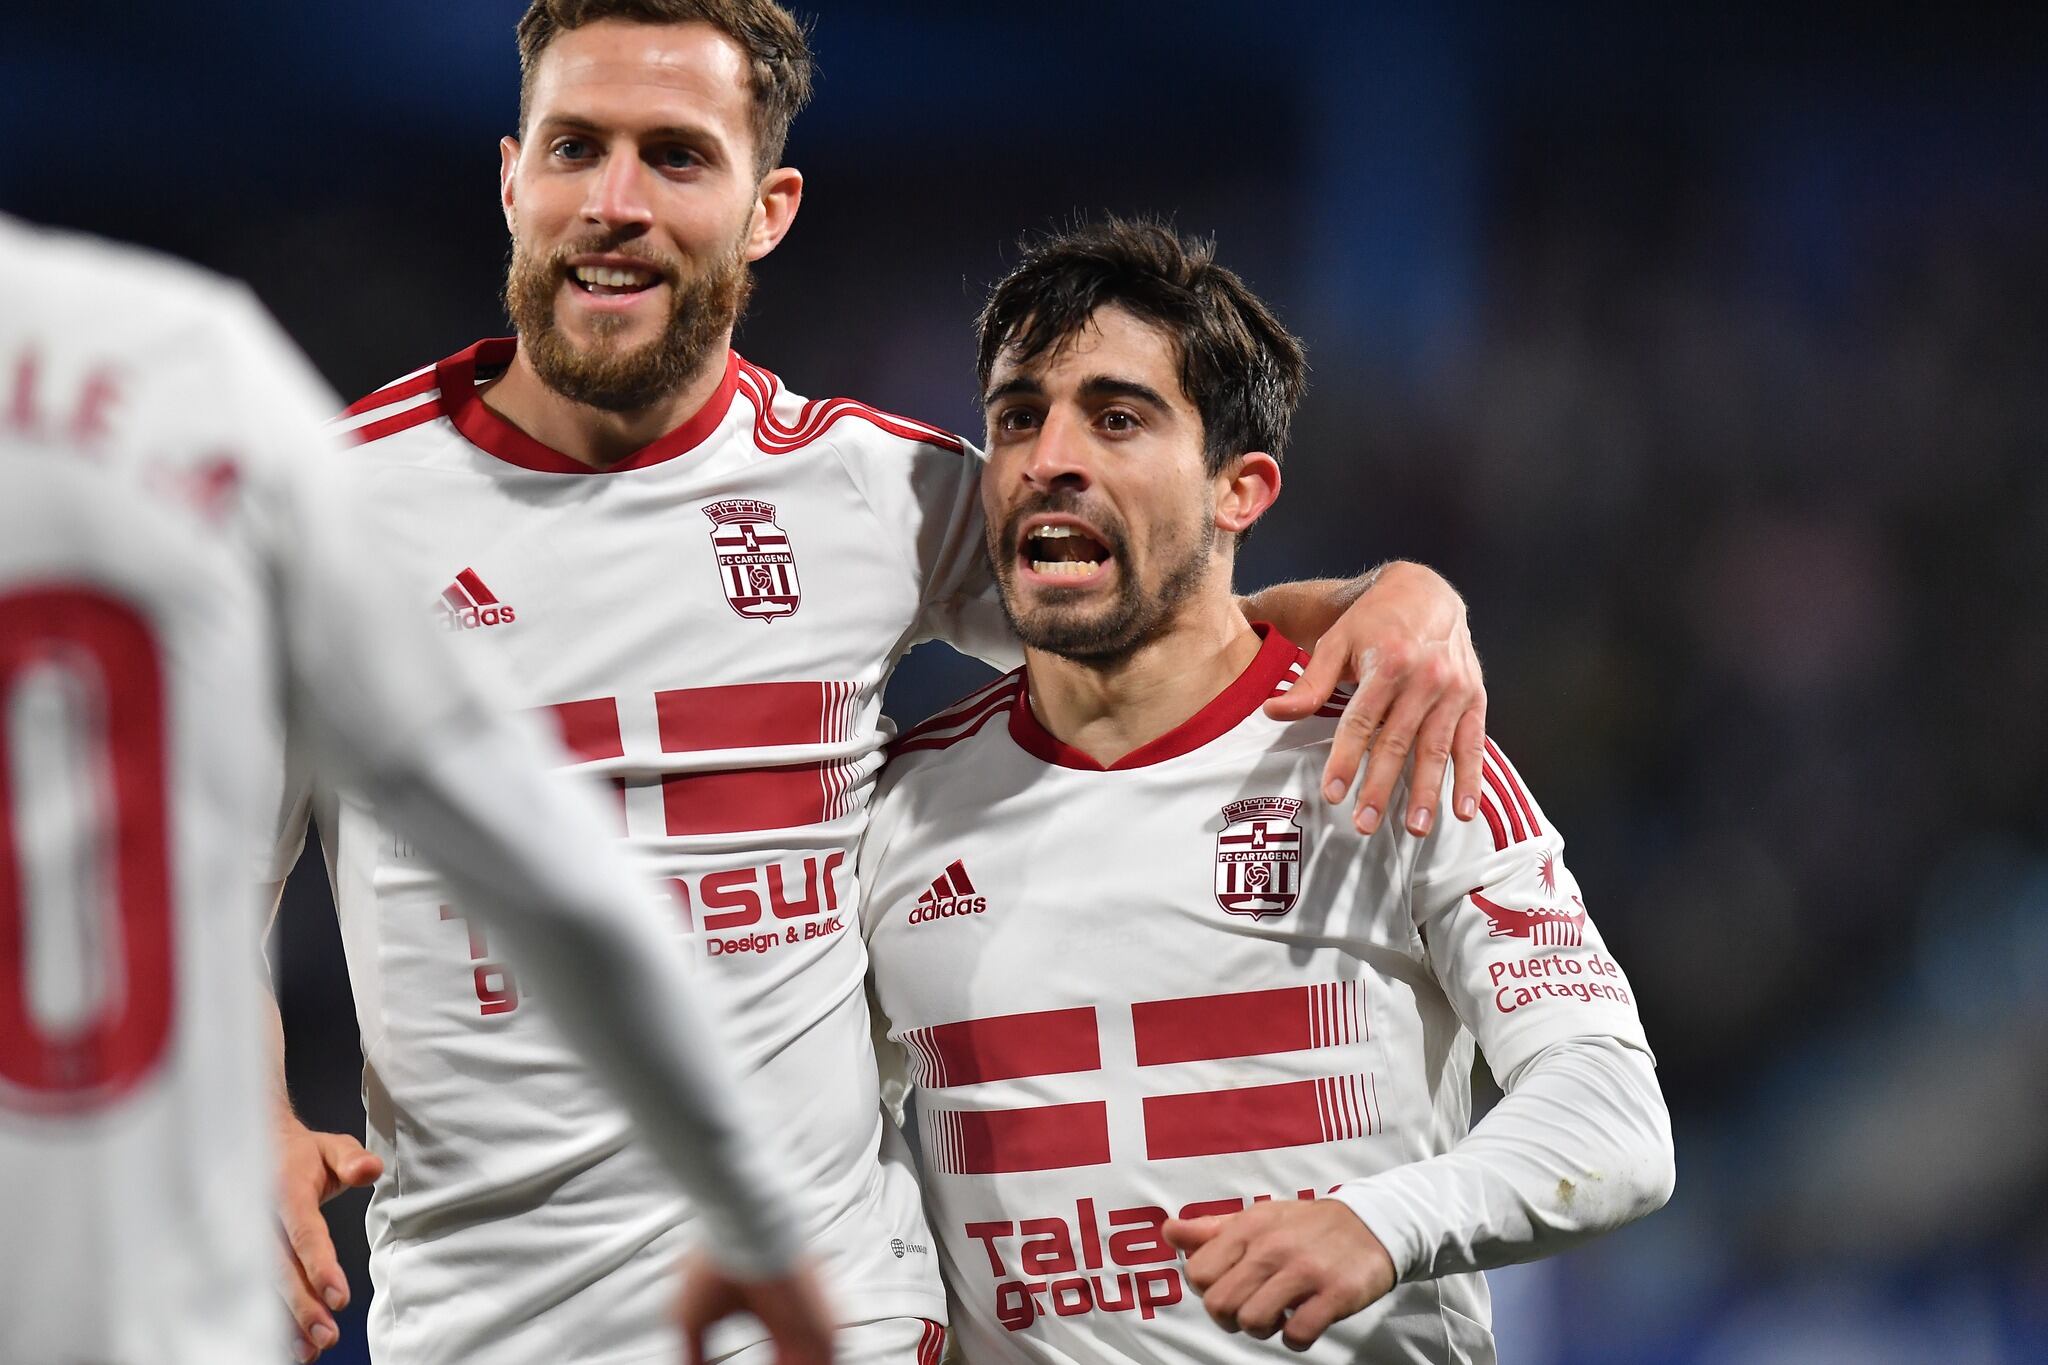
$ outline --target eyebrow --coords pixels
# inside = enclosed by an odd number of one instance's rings
[[[666,140],[721,145],[716,135],[708,128],[697,125],[663,125],[634,131],[635,136],[643,140]],[[536,119],[535,128],[597,134],[602,134],[611,130],[596,121],[576,115],[556,113]]]
[[[1082,381],[1076,393],[1084,399],[1127,398],[1144,402],[1163,411],[1170,410],[1170,404],[1161,394],[1149,386],[1133,380],[1097,374]],[[1001,399],[1012,396],[1044,397],[1045,390],[1037,380],[1028,376],[1019,375],[991,388],[982,400],[984,408],[992,406]]]

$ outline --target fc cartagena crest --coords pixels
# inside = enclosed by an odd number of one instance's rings
[[[724,593],[733,610],[743,618],[768,621],[795,613],[800,603],[800,584],[788,535],[775,523],[776,509],[772,504],[750,499],[734,499],[711,504],[702,509],[712,523],[712,540]]]
[[[1218,903],[1227,913],[1260,919],[1284,914],[1294,906],[1299,892],[1304,851],[1303,832],[1294,819],[1303,804],[1300,800],[1277,797],[1256,797],[1234,802],[1222,808],[1225,824],[1217,839],[1215,892]]]

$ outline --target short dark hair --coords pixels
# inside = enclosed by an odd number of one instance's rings
[[[748,58],[751,72],[752,128],[756,143],[757,174],[763,174],[780,164],[790,126],[811,95],[814,65],[803,24],[788,10],[770,0],[533,0],[516,28],[521,68],[520,129],[524,133],[533,82],[541,54],[560,33],[608,19],[652,25],[707,23],[733,41]]]
[[[1302,345],[1235,273],[1215,263],[1213,240],[1186,238],[1166,223],[1108,218],[1022,244],[1022,259],[994,288],[978,319],[978,377],[984,394],[998,356],[1007,351],[1026,362],[1057,349],[1085,328],[1098,310],[1113,304],[1162,329],[1174,342],[1181,387],[1202,418],[1205,462],[1213,475],[1236,455],[1255,450],[1282,457],[1293,412],[1305,386],[1307,368]]]

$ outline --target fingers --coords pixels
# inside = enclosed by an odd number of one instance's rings
[[[830,1365],[833,1353],[833,1315],[813,1272],[804,1266],[783,1277],[762,1281],[737,1281],[700,1253],[687,1260],[675,1314],[683,1335],[687,1365],[703,1365],[708,1326],[737,1312],[749,1312],[759,1319],[772,1344],[774,1365]]]
[[[1460,720],[1461,704],[1447,696],[1431,709],[1418,731],[1412,755],[1413,768],[1408,790],[1410,802],[1404,823],[1410,832],[1420,837],[1435,825],[1445,771],[1451,766],[1455,730]]]
[[[1185,1256],[1198,1250],[1212,1240],[1223,1225],[1224,1219],[1212,1216],[1186,1220],[1171,1217],[1162,1225],[1162,1236]]]
[[[1453,796],[1454,810],[1459,820],[1472,820],[1477,814],[1483,780],[1486,698],[1482,687],[1477,701],[1458,719],[1452,743],[1452,755],[1455,771]]]
[[[811,1271],[802,1268],[790,1278],[742,1286],[745,1306],[754,1312],[768,1330],[774,1344],[777,1365],[830,1365],[833,1355],[832,1313]]]
[[[1332,1324],[1345,1314],[1341,1295],[1332,1290],[1316,1294],[1299,1304],[1288,1318],[1282,1333],[1283,1342],[1292,1350],[1299,1352],[1309,1349]]]
[[[1373,739],[1364,778],[1360,785],[1353,822],[1362,834],[1371,835],[1379,826],[1381,814],[1386,811],[1409,754],[1415,745],[1417,732],[1434,696],[1426,697],[1413,687],[1403,690]],[[1424,818],[1422,830],[1414,830],[1411,817],[1410,832],[1426,833],[1430,823]]]
[[[281,1288],[295,1327],[295,1357],[302,1362],[309,1361],[339,1340],[338,1327],[327,1309],[323,1306],[294,1255],[288,1254],[284,1258]]]
[[[1293,720],[1306,718],[1331,697],[1335,689],[1344,679],[1349,660],[1344,649],[1332,647],[1312,652],[1301,676],[1289,690],[1265,703],[1265,713],[1276,720]],[[1340,794],[1331,800],[1342,799]]]
[[[685,1261],[680,1294],[676,1302],[676,1317],[682,1333],[688,1365],[702,1365],[706,1331],[711,1324],[737,1308],[737,1288],[719,1271],[701,1256],[694,1255]]]
[[[349,1301],[349,1290],[325,1221],[317,1205],[288,1195],[281,1213],[283,1229],[294,1266],[309,1296],[333,1311],[344,1309]]]
[[[383,1168],[381,1159],[364,1148],[360,1142],[346,1134],[317,1132],[311,1134],[326,1167],[327,1176],[321,1197],[323,1203],[347,1189],[370,1185],[381,1176]]]
[[[1315,1294],[1318,1288],[1316,1281],[1296,1266],[1288,1265],[1279,1269],[1257,1284],[1236,1311],[1237,1328],[1247,1335],[1262,1340],[1270,1337],[1286,1323],[1289,1311]]]
[[[1357,689],[1345,706],[1333,735],[1331,752],[1323,774],[1324,799],[1332,804],[1342,801],[1352,786],[1377,731],[1391,694],[1391,688],[1379,684],[1384,674],[1368,661],[1366,682]],[[1372,827],[1377,828],[1378,813],[1385,808],[1383,797],[1374,810]]]
[[[1203,1307],[1222,1330],[1233,1332],[1241,1329],[1240,1311],[1272,1276],[1276,1267],[1266,1253],[1242,1254],[1229,1269],[1210,1277],[1208,1286],[1202,1290]],[[1191,1261],[1187,1277],[1194,1284],[1193,1266]]]

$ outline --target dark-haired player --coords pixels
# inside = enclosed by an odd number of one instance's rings
[[[1241,1361],[1280,1349],[1216,1331],[1216,1323],[1335,1362],[1486,1362],[1495,1359],[1482,1269],[1549,1254],[1657,1208],[1672,1188],[1670,1128],[1628,983],[1587,916],[1556,831],[1499,748],[1487,743],[1485,820],[1362,838],[1317,795],[1338,722],[1336,707],[1282,722],[1262,708],[1298,686],[1308,656],[1274,627],[1247,623],[1231,594],[1234,548],[1280,492],[1280,458],[1303,371],[1301,349],[1243,283],[1165,228],[1111,222],[1041,244],[997,288],[980,324],[990,466],[982,483],[990,555],[1028,664],[908,734],[893,748],[860,857],[875,994],[915,1083],[926,1192],[967,1359],[1055,1365]],[[1507,1096],[1468,1133],[1474,1039]]]

